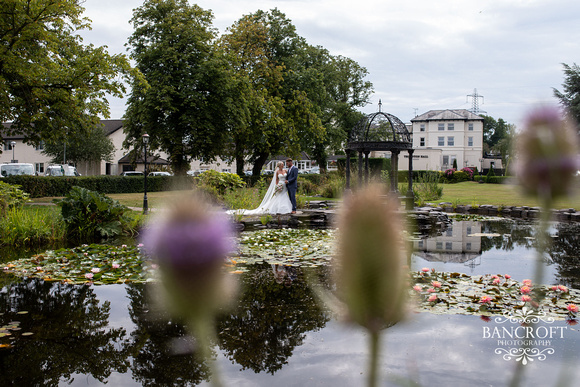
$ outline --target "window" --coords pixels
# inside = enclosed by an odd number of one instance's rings
[[[7,140],[9,141],[5,141],[4,146],[4,150],[7,151],[11,151],[12,149],[11,140]]]
[[[448,237],[452,237],[453,235],[453,229],[451,226],[447,228],[446,232],[446,236]]]
[[[454,146],[454,138],[453,136],[449,136],[448,139],[447,143],[449,143],[446,145],[450,146]]]
[[[453,131],[454,129],[454,123],[448,123],[448,129],[449,131]]]
[[[36,172],[39,174],[43,174],[44,172],[44,163],[36,163],[35,166]]]
[[[469,226],[466,228],[466,232],[467,236],[470,236],[472,234],[472,230],[471,226]]]
[[[473,137],[468,137],[468,146],[473,146]]]
[[[438,130],[440,131],[444,131],[445,125],[444,123],[439,123],[438,126]]]
[[[420,132],[425,132],[425,124],[420,124]]]
[[[443,166],[448,166],[449,164],[449,156],[445,155],[443,157]]]
[[[452,250],[452,242],[446,242],[445,247],[446,250]]]
[[[473,131],[474,130],[474,126],[473,123],[469,123],[468,125],[468,129],[469,131]]]
[[[425,139],[426,138],[422,137],[420,139],[420,146],[425,146]]]
[[[421,249],[424,247],[424,243],[423,240],[419,240],[421,241],[418,241],[418,248],[422,248]]]
[[[222,172],[225,173],[231,173],[231,169],[229,168],[222,168]]]
[[[466,245],[466,250],[470,251],[472,249],[472,245],[471,242],[467,242]]]
[[[438,137],[438,146],[444,146],[444,137]]]
[[[40,151],[44,149],[44,141],[40,141],[40,143],[34,148],[38,151]]]
[[[438,250],[442,250],[443,246],[442,242],[436,242],[436,249]]]

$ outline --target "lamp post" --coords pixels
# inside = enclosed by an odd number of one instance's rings
[[[144,189],[143,210],[143,214],[147,214],[148,210],[147,188],[147,145],[149,141],[149,135],[147,134],[143,134],[142,139],[144,147]]]
[[[16,143],[15,141],[11,141],[10,144],[12,148],[13,153],[13,157],[11,162],[16,164],[17,160],[15,160],[15,147]]]

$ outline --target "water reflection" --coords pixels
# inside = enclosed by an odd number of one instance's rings
[[[91,287],[80,285],[67,285],[36,280],[30,280],[13,284],[3,289],[0,295],[0,309],[3,313],[0,317],[2,326],[14,321],[19,321],[21,330],[13,332],[11,336],[3,338],[3,344],[8,342],[13,346],[0,350],[0,367],[3,381],[11,381],[8,385],[31,386],[57,386],[60,380],[72,381],[72,374],[83,374],[90,375],[99,381],[105,382],[113,371],[123,373],[127,371],[128,365],[127,339],[125,330],[108,328],[108,322],[110,307],[110,301],[101,302],[97,299]],[[23,336],[24,332],[32,332],[33,336]],[[22,315],[18,312],[29,312]]]
[[[19,329],[7,337],[0,337],[0,344],[12,344],[12,348],[0,348],[0,370],[6,385],[63,385],[70,382],[80,385],[101,385],[115,379],[116,385],[170,386],[203,385],[212,378],[205,363],[191,355],[194,343],[182,325],[163,314],[154,314],[150,302],[150,287],[143,285],[107,286],[104,293],[91,286],[69,285],[32,280],[16,282],[0,273],[0,284],[4,285],[0,295],[0,327],[19,320]],[[365,337],[360,331],[342,331],[328,310],[320,307],[306,283],[304,270],[298,268],[264,264],[251,266],[248,272],[239,274],[243,290],[234,308],[224,312],[217,320],[217,339],[214,350],[220,360],[227,380],[253,382],[259,385],[295,385],[298,379],[306,384],[317,376],[335,385],[357,385],[366,354]],[[534,223],[507,221],[456,221],[440,236],[415,241],[415,266],[439,265],[448,270],[479,273],[513,273],[534,265]],[[445,317],[430,315],[421,319],[434,322],[432,330],[419,324],[397,326],[387,334],[389,363],[402,367],[398,356],[414,346],[418,355],[423,353],[426,336],[435,341],[427,346],[442,353],[449,342],[454,342],[461,331],[466,342],[473,340],[477,345],[466,345],[461,359],[476,368],[481,360],[491,361],[494,348],[486,348],[482,356],[480,338],[479,319],[473,316]],[[550,280],[580,289],[580,225],[561,223],[553,226],[554,238],[545,260],[551,274]],[[436,356],[431,360],[424,360],[422,374],[439,378],[441,365],[451,368],[457,363]],[[314,268],[320,281],[330,289],[328,268]],[[454,324],[447,333],[439,329],[450,320]],[[111,321],[122,321],[123,327],[112,327]],[[499,360],[489,366],[502,366],[505,362]],[[519,279],[527,277],[527,273],[521,270]],[[340,346],[331,346],[331,341],[340,342]],[[33,336],[23,336],[22,332],[32,332]],[[455,380],[458,375],[447,377]]]
[[[263,371],[272,374],[281,369],[293,352],[295,348],[303,343],[305,333],[323,328],[330,319],[330,313],[320,307],[305,280],[303,271],[298,268],[273,268],[269,265],[256,265],[242,277],[243,292],[235,310],[230,314],[220,318],[218,324],[218,333],[219,344],[225,355],[232,361],[240,365],[242,369],[250,369],[257,373]]]

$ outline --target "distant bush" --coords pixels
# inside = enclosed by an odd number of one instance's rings
[[[225,194],[227,190],[232,189],[245,187],[246,183],[236,174],[223,172],[219,172],[214,170],[209,170],[200,174],[197,181],[199,186],[204,187],[210,187],[216,190],[220,196]]]
[[[6,214],[9,209],[19,207],[28,200],[29,194],[20,189],[19,185],[10,184],[0,181],[0,218]]]

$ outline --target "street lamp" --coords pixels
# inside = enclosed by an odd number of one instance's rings
[[[149,135],[147,134],[143,134],[142,139],[144,147],[144,189],[143,210],[143,214],[147,214],[148,210],[147,188],[147,145],[149,141]]]
[[[15,147],[16,143],[15,141],[11,141],[10,144],[12,148],[13,153],[13,157],[11,162],[14,163],[18,162],[15,159]]]

